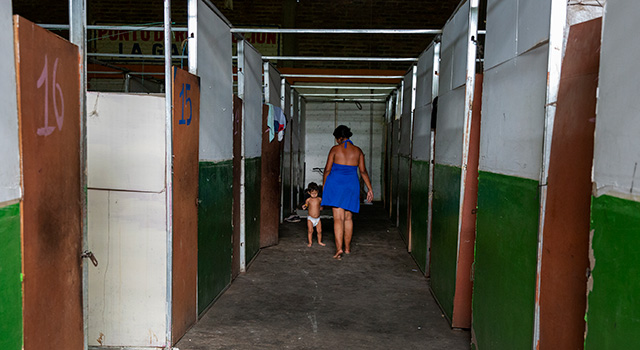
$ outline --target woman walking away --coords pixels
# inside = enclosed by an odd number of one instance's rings
[[[347,126],[341,125],[335,129],[333,135],[337,143],[329,152],[324,172],[322,206],[332,206],[334,225],[334,229],[336,249],[335,259],[341,259],[343,253],[349,254],[351,250],[350,244],[352,239],[353,229],[352,213],[358,213],[360,206],[360,185],[358,175],[358,170],[368,189],[366,202],[371,202],[373,198],[372,186],[365,166],[364,155],[361,149],[353,144],[350,138],[353,134]]]

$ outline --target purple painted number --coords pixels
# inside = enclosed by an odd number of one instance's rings
[[[44,127],[38,128],[37,131],[37,135],[42,136],[48,136],[55,130],[55,126],[49,126],[49,101],[48,58],[46,54],[45,56],[44,66],[40,76],[37,81],[37,88],[44,86],[45,91],[44,98]],[[62,90],[60,84],[56,82],[57,68],[59,59],[56,57],[52,74],[53,108],[57,124],[59,130],[62,129],[64,118],[64,99]],[[59,93],[60,111],[58,111],[58,101],[56,92]]]

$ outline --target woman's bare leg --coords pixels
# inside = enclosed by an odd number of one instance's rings
[[[340,259],[343,252],[342,248],[343,242],[344,226],[345,210],[341,208],[332,208],[334,224],[334,229],[336,249],[336,253],[333,258]]]
[[[353,229],[352,212],[348,211],[345,211],[344,216],[344,241],[345,253],[349,254],[351,252],[350,245],[352,237],[353,231]]]

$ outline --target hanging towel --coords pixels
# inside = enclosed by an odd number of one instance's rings
[[[284,130],[286,126],[286,118],[281,108],[271,104],[267,103],[269,110],[267,123],[269,128],[269,143],[273,140],[276,133],[278,134],[278,141],[282,141],[284,134]]]

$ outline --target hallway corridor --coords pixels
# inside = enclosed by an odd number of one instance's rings
[[[354,221],[354,236],[351,255],[346,255],[340,262],[331,258],[334,251],[332,220],[322,219],[325,247],[318,246],[314,234],[314,244],[310,249],[306,245],[306,220],[280,225],[280,244],[262,250],[244,275],[240,275],[204,316],[175,346],[181,350],[232,349],[469,349],[469,331],[451,330],[430,293],[425,279],[406,250],[396,228],[391,225],[381,204],[363,206]]]

